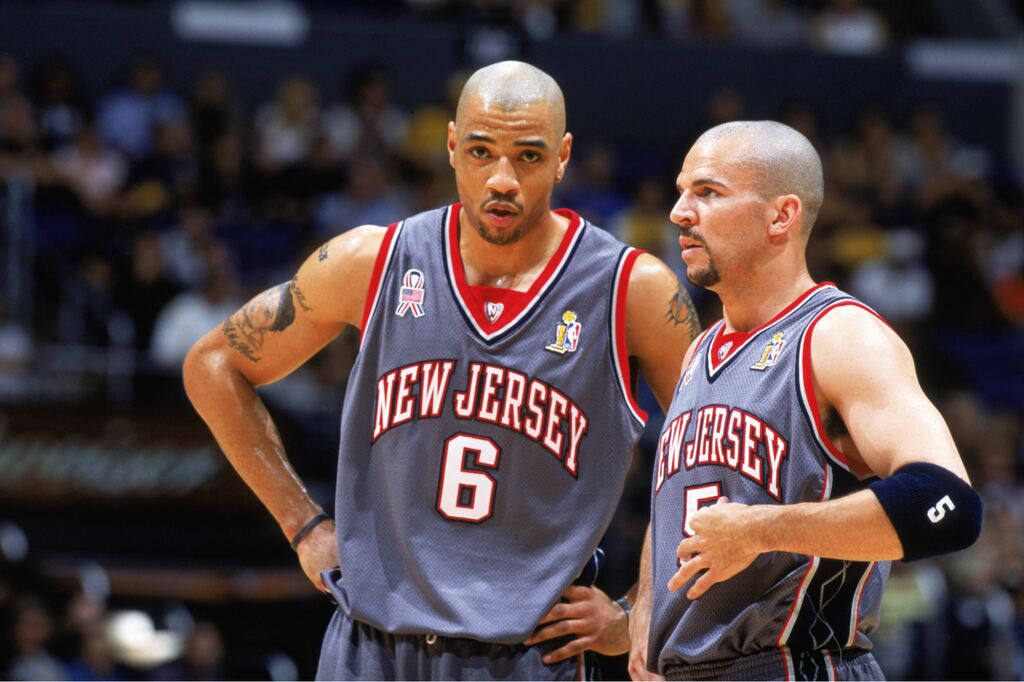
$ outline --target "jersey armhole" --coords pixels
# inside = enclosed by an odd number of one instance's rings
[[[814,436],[823,453],[836,464],[861,480],[874,475],[872,471],[863,467],[855,467],[834,443],[828,435],[824,427],[824,423],[818,407],[811,363],[811,340],[814,328],[829,312],[843,306],[855,306],[863,309],[872,314],[888,326],[887,322],[874,310],[859,301],[847,299],[829,304],[815,315],[805,330],[800,341],[800,355],[798,365],[798,388],[803,409],[811,425]]]
[[[363,310],[360,327],[360,340],[359,345],[361,350],[368,326],[378,305],[380,296],[380,286],[392,257],[397,235],[401,228],[402,223],[393,223],[387,228],[377,254],[371,275]]]
[[[626,341],[626,304],[630,275],[637,259],[644,251],[628,247],[620,257],[613,286],[612,309],[612,342],[613,364],[620,388],[631,413],[641,426],[645,425],[648,417],[647,413],[637,404],[632,389],[630,366]]]

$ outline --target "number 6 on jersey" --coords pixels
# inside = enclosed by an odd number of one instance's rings
[[[442,458],[437,507],[438,511],[447,519],[481,523],[492,516],[497,483],[491,474],[485,471],[466,468],[466,453],[473,453],[473,465],[496,470],[500,457],[500,448],[489,438],[461,433],[451,437],[446,441]]]

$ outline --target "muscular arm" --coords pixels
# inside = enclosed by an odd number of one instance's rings
[[[183,370],[186,391],[194,406],[206,422],[228,460],[276,520],[285,536],[290,538],[313,516],[320,512],[289,463],[276,428],[254,387],[274,382],[291,372],[333,339],[347,323],[358,326],[376,254],[384,234],[382,229],[366,227],[352,230],[334,239],[303,264],[294,278],[256,296],[193,346],[186,358]]]
[[[687,349],[700,333],[700,326],[693,303],[683,286],[673,272],[663,262],[648,254],[642,254],[637,259],[630,276],[626,305],[626,332],[629,355],[638,359],[640,370],[662,408],[667,410],[680,375],[683,357]]]
[[[945,468],[967,482],[965,469],[944,420],[920,388],[909,351],[893,332],[869,312],[851,305],[834,309],[820,321],[811,340],[811,358],[818,409],[823,413],[834,408],[849,433],[837,443],[854,471],[871,472],[884,479],[905,464],[924,461]],[[747,506],[722,501],[695,514],[691,523],[696,535],[681,542],[677,553],[685,562],[670,582],[670,589],[678,589],[703,569],[707,569],[686,594],[691,599],[697,598],[713,584],[732,577],[765,551],[785,551],[831,558],[860,561],[899,559],[905,555],[899,537],[873,491],[866,490],[833,500],[782,506],[769,505]]]

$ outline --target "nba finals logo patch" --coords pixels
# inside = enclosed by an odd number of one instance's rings
[[[501,315],[504,307],[502,303],[485,302],[485,316],[490,323],[494,323]]]
[[[581,324],[578,320],[576,313],[570,310],[566,310],[563,314],[562,319],[562,323],[557,326],[555,342],[546,346],[545,349],[559,354],[575,351],[578,346],[581,329]]]
[[[774,365],[777,361],[782,351],[785,344],[783,332],[778,332],[772,337],[771,341],[763,350],[760,360],[750,367],[754,370],[762,371]]]
[[[424,276],[422,272],[416,269],[410,269],[404,274],[399,298],[400,302],[395,314],[400,317],[404,317],[406,313],[411,311],[414,317],[418,318],[424,315],[423,305],[424,299]]]

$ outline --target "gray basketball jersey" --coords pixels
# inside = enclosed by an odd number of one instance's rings
[[[458,205],[423,213],[390,227],[381,247],[366,303],[359,354],[350,378],[342,416],[336,510],[343,589],[335,590],[348,616],[394,634],[435,634],[508,644],[521,642],[584,567],[611,520],[646,416],[632,400],[624,341],[625,284],[638,253],[567,210],[570,225],[557,251],[531,288],[526,306],[506,312],[504,304],[481,300],[466,282],[458,242]]]
[[[861,304],[826,282],[811,289],[762,327],[749,334],[724,335],[724,320],[709,328],[700,339],[678,385],[659,442],[652,485],[653,608],[648,660],[661,671],[671,664],[695,665],[777,650],[791,680],[813,674],[800,668],[825,659],[804,653],[872,647],[866,635],[877,627],[880,601],[889,563],[860,563],[778,552],[762,554],[745,570],[691,602],[685,595],[688,585],[672,594],[665,585],[678,568],[676,549],[683,536],[690,536],[689,519],[699,509],[723,496],[746,505],[781,504],[827,500],[866,487],[871,472],[854,470],[827,436],[816,405],[810,367],[810,338],[817,320],[834,307]]]

